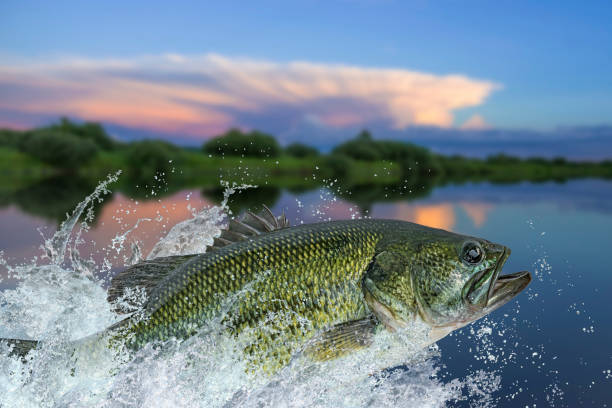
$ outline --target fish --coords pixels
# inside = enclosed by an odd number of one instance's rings
[[[397,332],[408,330],[413,322],[423,323],[430,329],[427,344],[434,343],[453,331],[479,319],[507,303],[527,287],[531,280],[531,273],[524,271],[502,275],[502,269],[511,252],[508,247],[479,238],[399,220],[373,219],[358,219],[291,226],[284,215],[276,217],[266,206],[260,214],[249,212],[231,221],[203,254],[167,257],[145,261],[128,268],[114,277],[108,292],[108,299],[115,304],[129,289],[140,288],[148,295],[139,320],[129,316],[104,331],[74,343],[75,354],[88,359],[94,354],[91,350],[121,347],[136,352],[148,344],[161,344],[172,339],[185,340],[195,335],[209,322],[218,320],[230,335],[237,337],[247,332],[249,341],[244,344],[244,355],[249,356],[250,370],[274,373],[287,365],[296,355],[305,356],[314,361],[332,360],[370,346],[376,334],[382,331]],[[13,346],[13,354],[24,356],[39,343],[33,340],[2,339]]]

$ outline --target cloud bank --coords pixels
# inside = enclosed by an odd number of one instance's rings
[[[499,86],[491,81],[474,79],[461,75],[436,75],[399,69],[367,68],[347,65],[300,62],[281,63],[227,57],[210,54],[201,56],[169,55],[119,59],[83,59],[67,58],[45,63],[29,62],[6,64],[0,68],[0,125],[28,127],[43,119],[64,115],[158,133],[179,134],[196,139],[211,136],[232,126],[261,129],[283,133],[305,121],[332,128],[352,128],[373,123],[382,124],[389,129],[401,130],[413,125],[424,126],[450,127],[453,123],[453,110],[480,105]]]

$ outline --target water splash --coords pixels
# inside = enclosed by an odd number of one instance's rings
[[[45,240],[42,248],[45,252],[46,256],[52,264],[59,265],[64,261],[66,249],[68,245],[71,235],[76,224],[85,210],[88,210],[83,226],[87,229],[87,223],[93,219],[93,207],[89,205],[96,201],[102,202],[103,196],[111,192],[108,188],[109,184],[117,181],[121,171],[121,169],[114,174],[109,175],[106,180],[100,183],[91,194],[78,204],[73,212],[61,225],[58,231],[49,239]]]
[[[428,335],[423,327],[413,327],[409,335],[383,332],[376,337],[373,346],[339,359],[323,363],[313,363],[298,356],[286,367],[272,377],[249,374],[248,363],[242,352],[250,332],[237,337],[228,336],[220,320],[212,321],[196,335],[182,342],[169,341],[161,348],[145,347],[133,356],[111,353],[76,362],[67,350],[71,341],[99,332],[121,318],[114,313],[116,305],[109,305],[101,280],[93,279],[90,272],[95,268],[109,270],[106,259],[101,265],[81,260],[77,248],[81,243],[81,231],[87,230],[87,219],[74,234],[78,220],[91,204],[109,192],[107,186],[117,179],[118,174],[111,176],[80,204],[54,235],[43,244],[48,264],[40,264],[35,260],[28,264],[14,267],[7,265],[19,281],[17,288],[0,292],[0,337],[33,338],[43,340],[40,347],[28,355],[27,362],[8,356],[8,345],[0,343],[0,406],[41,407],[137,407],[141,406],[172,407],[320,407],[399,406],[442,407],[468,398],[473,406],[492,406],[491,396],[499,387],[499,377],[491,373],[478,372],[461,379],[443,380],[440,375],[439,352],[435,346],[423,350],[415,339]],[[227,186],[221,205],[192,211],[192,217],[175,225],[153,248],[146,258],[202,252],[219,232],[228,215],[227,200],[232,193],[249,186]],[[123,250],[127,234],[137,232],[136,225],[124,231],[118,231],[114,241],[106,244],[114,250]],[[142,258],[139,245],[133,242],[131,255],[124,258],[127,265]],[[142,292],[128,293],[130,305],[143,304]],[[232,301],[228,299],[225,313],[231,313]],[[271,317],[277,321],[284,318],[281,314]],[[67,250],[71,254],[69,262],[65,260]]]
[[[220,235],[226,215],[229,211],[227,204],[230,196],[238,191],[256,187],[256,186],[246,184],[240,185],[232,184],[222,181],[221,183],[224,188],[223,199],[220,205],[202,209],[201,211],[192,210],[192,218],[176,224],[168,233],[168,234],[157,242],[147,257],[149,259],[173,255],[184,255],[204,253],[207,246],[212,245],[214,238]]]

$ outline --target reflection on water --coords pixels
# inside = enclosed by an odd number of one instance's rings
[[[612,341],[612,328],[607,305],[612,282],[608,257],[612,227],[612,182],[600,180],[580,180],[564,183],[521,183],[509,185],[477,184],[449,185],[429,191],[399,187],[362,187],[352,191],[334,184],[312,190],[291,190],[269,187],[246,190],[232,196],[229,206],[236,213],[265,203],[276,212],[285,211],[292,223],[307,223],[330,219],[346,219],[365,216],[400,219],[483,237],[509,246],[513,251],[504,272],[532,269],[536,278],[526,293],[485,320],[441,341],[441,379],[465,378],[493,372],[500,376],[501,389],[495,393],[491,403],[497,406],[605,406],[610,397],[612,358],[609,345]],[[138,223],[138,227],[127,235],[127,242],[137,242],[145,254],[176,223],[190,217],[194,211],[222,201],[222,190],[194,188],[180,191],[161,197],[141,187],[139,198],[131,198],[122,192],[116,192],[97,208],[95,224],[82,236],[86,243],[82,256],[88,249],[95,260],[109,259],[117,265],[124,264],[124,255],[115,254],[112,249],[96,247],[112,241],[119,231],[127,231]],[[31,191],[16,191],[0,210],[0,246],[7,260],[26,261],[40,253],[41,238],[36,230],[39,226],[47,238],[55,231],[57,221],[89,192],[84,185],[71,186],[67,183],[50,186],[38,185]],[[0,284],[10,288],[14,283],[6,279]]]
[[[78,177],[52,177],[8,193],[0,194],[0,203],[4,205],[14,205],[25,213],[40,216],[58,223],[64,220],[67,213],[71,212],[77,203],[79,202],[96,187],[97,181],[91,181]],[[99,206],[96,206],[95,211],[99,211]]]
[[[281,194],[281,188],[270,186],[260,186],[246,190],[240,190],[230,196],[227,205],[233,214],[239,214],[247,210],[251,210],[257,212],[263,204],[270,208],[274,207],[278,200]],[[221,203],[224,197],[224,189],[220,187],[215,188],[206,188],[201,191],[201,195],[211,200],[217,204]]]
[[[489,212],[494,209],[494,204],[479,202],[442,202],[429,204],[415,203],[405,203],[381,204],[374,206],[371,216],[375,218],[381,218],[385,217],[409,221],[437,228],[449,230],[453,230],[456,222],[456,212],[461,209],[469,216],[474,226],[478,228],[485,224]]]
[[[350,191],[343,187],[332,185],[314,189],[283,189],[271,186],[264,186],[238,191],[229,198],[228,207],[236,215],[248,209],[258,211],[263,204],[279,212],[285,212],[292,222],[308,223],[334,219],[346,219],[365,216],[398,219],[449,230],[455,230],[458,213],[466,214],[476,230],[486,224],[488,217],[498,205],[516,203],[524,204],[551,203],[561,209],[612,213],[612,183],[600,180],[580,180],[563,184],[551,183],[500,185],[483,183],[445,186],[435,190],[419,189],[415,191],[398,186],[362,186]],[[147,251],[174,224],[189,217],[194,210],[208,205],[219,204],[223,198],[223,188],[187,189],[160,197],[165,188],[144,186],[133,189],[139,191],[135,199],[117,192],[94,208],[94,223],[84,238],[93,242],[108,242],[119,229],[135,225],[139,219],[144,219],[138,226],[137,238],[142,250]],[[6,257],[16,259],[28,258],[40,254],[38,227],[50,234],[83,197],[93,190],[95,184],[77,178],[73,184],[65,178],[57,178],[4,196],[4,208],[0,208],[0,222],[4,232],[0,238],[0,245]]]
[[[454,205],[447,203],[434,204],[428,205],[424,204],[418,205],[406,203],[398,203],[396,204],[384,205],[376,206],[370,215],[376,218],[380,218],[385,217],[409,221],[437,228],[452,230],[455,224],[455,212]]]

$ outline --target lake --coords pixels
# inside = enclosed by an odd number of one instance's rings
[[[385,390],[384,397],[357,399],[358,405],[385,406],[388,395],[409,390],[411,395],[398,395],[394,403],[419,406],[498,406],[502,407],[583,406],[609,406],[612,401],[612,320],[610,313],[612,286],[612,268],[608,255],[612,254],[612,181],[586,179],[558,182],[505,184],[471,183],[438,187],[424,196],[408,192],[399,198],[362,201],[334,185],[303,191],[268,188],[243,190],[230,195],[229,208],[237,212],[260,201],[265,202],[276,213],[285,212],[292,224],[363,217],[399,219],[485,238],[511,247],[512,253],[504,269],[505,273],[528,269],[535,277],[529,288],[514,300],[485,318],[439,341],[437,348],[407,366],[387,371],[387,382],[376,383],[367,392],[375,395]],[[93,220],[81,236],[80,257],[91,260],[97,286],[103,287],[111,274],[120,269],[130,256],[133,242],[144,255],[178,222],[191,218],[200,209],[218,204],[221,198],[219,191],[191,189],[161,197],[156,191],[134,199],[118,193],[111,194],[92,214]],[[1,405],[9,406],[11,402],[68,406],[70,401],[91,402],[92,406],[113,406],[118,397],[128,395],[139,403],[150,401],[144,395],[148,392],[164,400],[163,390],[183,389],[185,398],[168,400],[166,404],[189,405],[189,401],[201,401],[203,391],[195,380],[176,375],[178,360],[157,360],[141,370],[131,366],[130,370],[94,383],[68,379],[62,382],[63,392],[45,388],[44,381],[35,377],[28,382],[0,376]],[[57,230],[57,222],[16,203],[7,203],[0,211],[0,247],[4,261],[11,266],[30,262],[35,256],[42,265],[40,245]],[[27,333],[46,331],[10,320],[20,316],[34,316],[35,302],[48,295],[48,303],[67,301],[65,296],[29,288],[33,299],[18,305],[16,285],[32,277],[14,270],[10,273],[3,267],[0,325]],[[259,401],[273,401],[279,405],[309,405],[300,399],[300,391],[317,392],[317,405],[331,405],[339,401],[327,395],[332,391],[318,383],[311,383],[308,388],[296,388],[295,384],[279,386],[285,394],[295,392],[294,399],[258,394]],[[49,328],[63,319],[72,320],[70,308],[52,308],[60,317],[49,312],[40,318]],[[73,333],[103,328],[107,321],[88,322]],[[15,368],[15,362],[4,357],[0,369]],[[96,389],[114,399],[92,395]],[[2,336],[21,334],[1,329]],[[52,374],[51,366],[43,366],[43,372]],[[71,299],[76,306],[87,299]],[[68,327],[78,327],[80,316]],[[344,405],[351,406],[353,400],[342,400]],[[94,287],[91,297],[100,296]],[[162,385],[167,379],[172,386]]]

